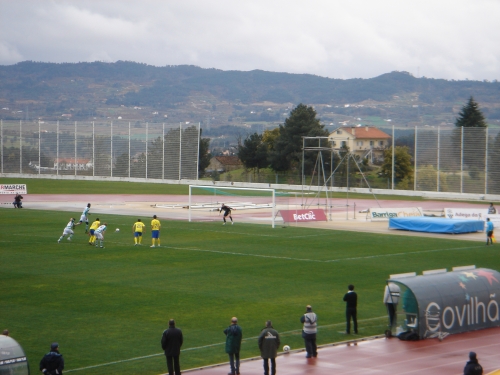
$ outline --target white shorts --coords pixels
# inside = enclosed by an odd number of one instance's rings
[[[93,233],[95,234],[96,239],[101,240],[103,240],[103,234],[98,232]]]
[[[88,222],[87,216],[83,215],[81,215],[79,222]]]
[[[65,228],[63,232],[63,235],[73,235],[74,233],[72,229],[66,228]]]

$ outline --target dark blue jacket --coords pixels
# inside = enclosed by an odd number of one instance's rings
[[[40,371],[45,372],[43,373],[49,375],[58,374],[62,374],[64,367],[64,360],[62,355],[56,351],[51,351],[44,356],[40,362]]]

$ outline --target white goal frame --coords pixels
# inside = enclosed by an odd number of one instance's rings
[[[191,201],[192,193],[192,188],[210,189],[233,190],[261,191],[265,191],[273,193],[272,194],[272,228],[275,228],[276,205],[275,196],[275,189],[271,188],[253,188],[231,187],[222,186],[208,185],[189,185],[189,193],[188,210],[189,212],[188,217],[189,222],[193,221],[192,220],[191,212],[192,208],[192,199]]]

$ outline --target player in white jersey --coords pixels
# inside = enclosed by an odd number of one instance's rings
[[[73,218],[72,217],[64,229],[63,232],[62,236],[58,239],[58,243],[67,235],[68,235],[70,236],[66,239],[70,241],[74,233],[73,230],[75,223],[74,224],[75,219]]]
[[[79,225],[83,223],[85,221],[86,224],[85,233],[88,233],[89,224],[88,217],[86,216],[90,215],[89,211],[90,211],[91,204],[89,202],[86,207],[84,209],[80,218],[79,222],[74,225]]]
[[[94,246],[98,247],[100,244],[100,248],[104,248],[104,232],[106,231],[107,227],[107,223],[104,223],[98,227],[95,231],[94,234],[96,238],[95,243],[96,245]]]

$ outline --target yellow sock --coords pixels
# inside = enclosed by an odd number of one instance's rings
[[[160,239],[158,237],[157,241],[159,247],[160,245]]]
[[[142,236],[139,236],[138,239],[140,245],[142,242]]]
[[[135,244],[137,244],[138,240],[137,242],[137,237],[134,237]]]

